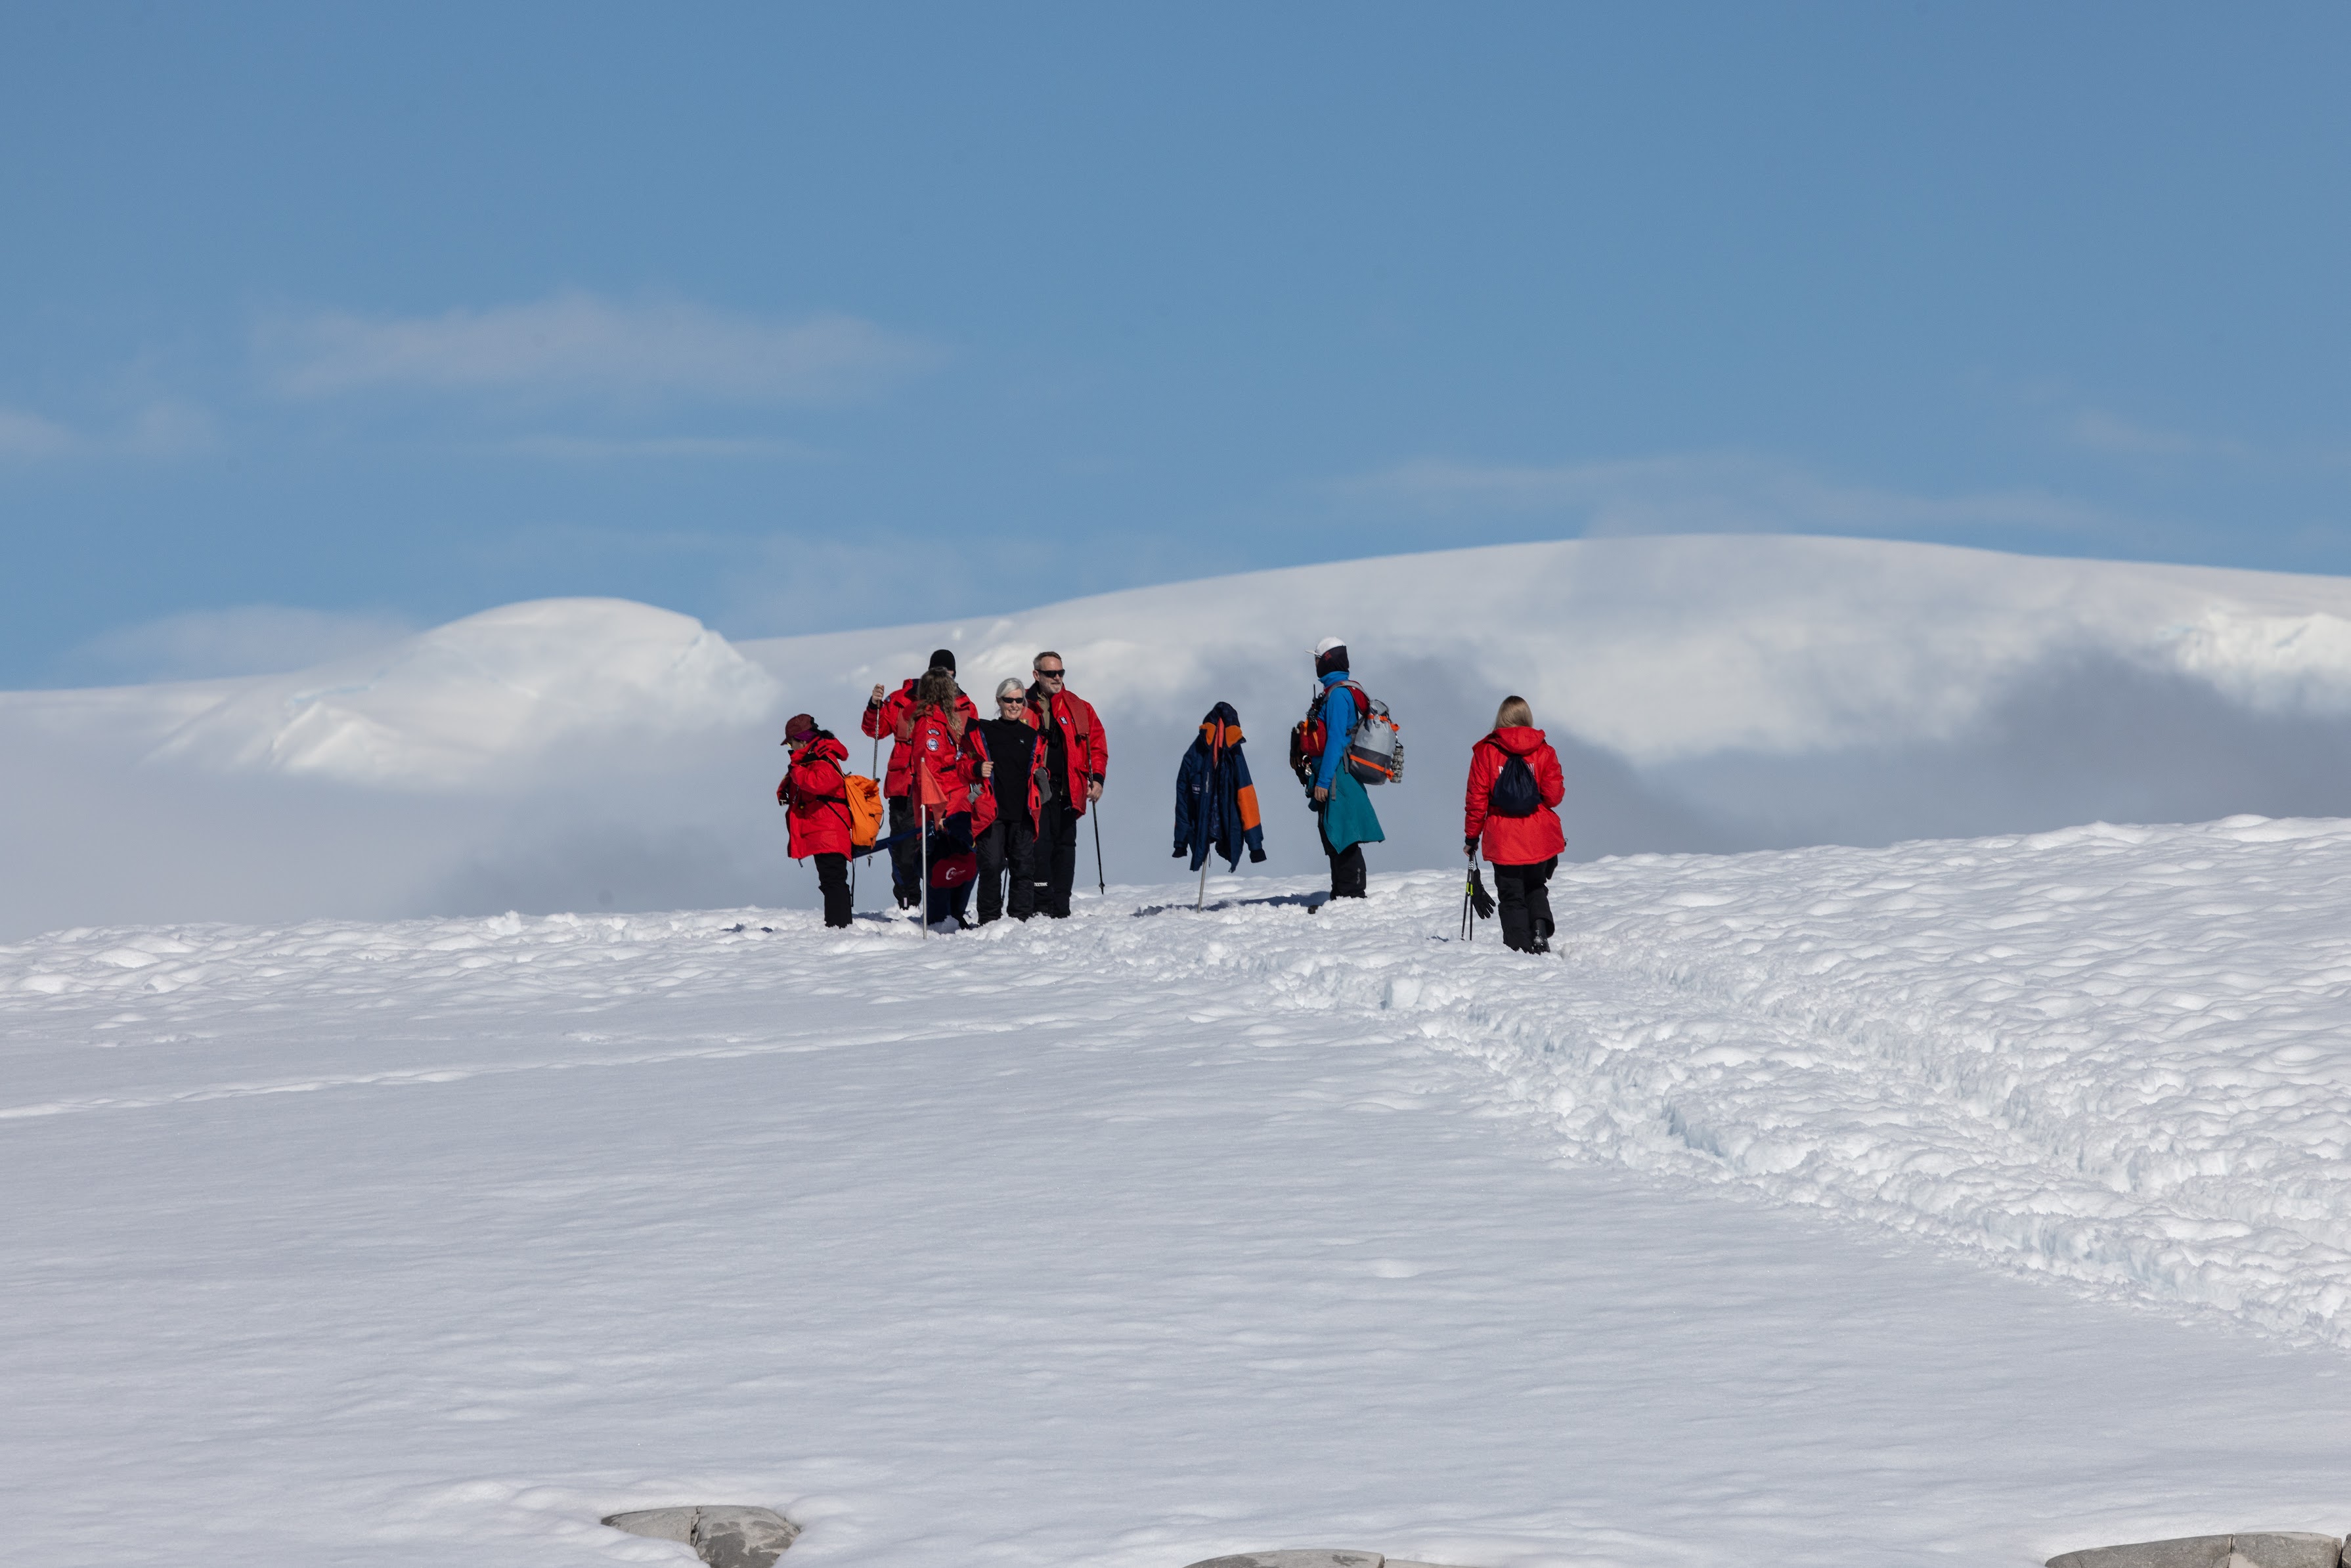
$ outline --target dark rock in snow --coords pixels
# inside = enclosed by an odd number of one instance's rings
[[[2344,1543],[2332,1536],[2294,1532],[2260,1532],[2182,1538],[2084,1550],[2064,1553],[2048,1560],[2047,1568],[2340,1568]]]
[[[601,1522],[629,1533],[686,1543],[709,1568],[769,1568],[799,1534],[799,1527],[772,1510],[753,1506],[705,1505],[630,1511],[605,1517]]]

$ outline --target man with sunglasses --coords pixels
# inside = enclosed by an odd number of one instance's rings
[[[1102,793],[1107,765],[1107,744],[1099,717],[1090,704],[1066,690],[1067,669],[1060,653],[1046,650],[1031,661],[1035,681],[1027,693],[1026,721],[1041,734],[1036,762],[1040,800],[1039,829],[1032,854],[1039,912],[1056,918],[1068,918],[1077,856],[1078,821]]]

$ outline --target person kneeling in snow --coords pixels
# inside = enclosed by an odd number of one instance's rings
[[[1530,704],[1514,694],[1499,706],[1493,731],[1474,745],[1465,799],[1465,855],[1476,856],[1481,847],[1496,872],[1498,901],[1505,944],[1512,949],[1535,954],[1547,953],[1553,925],[1546,886],[1567,841],[1555,809],[1563,799],[1563,781],[1558,756],[1533,723]]]
[[[826,926],[849,926],[852,907],[846,863],[852,846],[851,812],[841,765],[848,759],[845,747],[805,712],[787,720],[785,745],[791,762],[777,790],[778,802],[788,809],[789,852],[792,859],[815,858]]]

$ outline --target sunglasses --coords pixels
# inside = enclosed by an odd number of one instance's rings
[[[1057,668],[1050,670],[1039,669],[1035,673],[1040,679],[1056,680],[1063,679],[1067,672],[1065,668]]]

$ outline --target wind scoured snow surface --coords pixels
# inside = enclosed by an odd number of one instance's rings
[[[1077,918],[929,940],[875,916],[832,934],[801,912],[68,931],[1,949],[0,1483],[12,1500],[0,1562],[682,1563],[682,1549],[601,1530],[602,1512],[700,1501],[773,1505],[809,1524],[796,1563],[1177,1565],[1228,1550],[1319,1543],[1478,1564],[2031,1563],[2068,1547],[2211,1530],[2344,1529],[2339,1397],[2351,1120],[2351,825],[2239,819],[2210,825],[1562,867],[1555,958],[1458,941],[1458,873],[1376,878],[1371,901],[1307,912],[1309,883],[1231,879],[1082,900]]]

